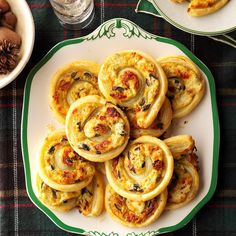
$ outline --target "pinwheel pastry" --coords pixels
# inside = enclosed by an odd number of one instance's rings
[[[79,99],[74,103],[71,106],[66,117],[66,131],[68,139],[72,147],[78,154],[91,161],[100,162],[111,159],[119,155],[125,148],[128,142],[130,129],[128,120],[122,110],[112,104],[107,102],[101,97],[93,95],[95,96],[87,96]]]
[[[229,0],[191,0],[191,1],[188,7],[188,13],[192,16],[202,16],[210,14],[217,11],[225,5]]]
[[[106,175],[109,183],[114,190],[120,195],[131,200],[144,201],[150,200],[160,194],[166,188],[170,181],[173,173],[174,161],[171,152],[164,142],[154,137],[148,136],[143,136],[129,143],[129,144],[123,153],[118,157],[106,162],[105,164],[106,170]]]
[[[173,136],[164,140],[165,144],[167,145],[171,152],[175,160],[180,159],[186,156],[186,154],[192,153],[195,147],[195,142],[191,135],[178,135],[177,136]]]
[[[91,182],[93,177],[95,173],[95,168],[93,163],[89,162],[80,156],[73,150],[68,141],[64,130],[57,130],[45,139],[39,153],[39,163],[38,167],[39,175],[44,182],[52,188],[58,190],[67,192],[78,191],[86,186]]]
[[[171,146],[172,153],[175,160],[174,171],[171,182],[168,186],[168,196],[166,208],[167,210],[175,209],[181,207],[185,205],[193,199],[196,195],[198,191],[199,187],[199,182],[198,165],[197,156],[194,152],[194,147],[191,143],[193,144],[191,136],[183,135],[178,135],[180,136],[173,137],[164,142],[170,147]]]
[[[194,16],[201,16],[208,15],[217,11],[225,5],[229,0],[190,0],[172,0],[172,1],[177,3],[190,2],[188,6],[188,11],[189,15]]]
[[[108,184],[106,188],[105,201],[105,206],[108,213],[114,220],[126,226],[131,227],[143,227],[148,225],[157,220],[163,211],[165,207],[167,199],[167,191],[166,189],[159,195],[147,201],[140,201],[132,200],[122,197],[111,188]]]
[[[158,61],[161,65],[166,74],[168,81],[168,91],[167,96],[170,100],[172,105],[173,113],[173,118],[180,118],[188,114],[198,105],[202,98],[204,94],[205,90],[205,82],[203,77],[198,69],[195,65],[191,60],[184,56],[172,56],[158,59]]]
[[[141,52],[133,50],[121,51],[107,57],[99,72],[98,81],[100,90],[106,99],[114,104],[119,105],[122,109],[126,111],[129,118],[132,123],[141,128],[147,128],[152,124],[164,101],[168,86],[166,77],[160,65],[151,57]]]
[[[101,173],[104,175],[106,175],[105,167],[105,163],[103,162],[97,162],[95,165],[96,169]]]
[[[39,199],[48,207],[57,211],[68,211],[73,208],[77,207],[82,214],[86,216],[99,216],[103,209],[104,189],[103,178],[102,180],[101,174],[96,173],[91,183],[82,189],[76,192],[65,192],[56,190],[50,187],[45,183],[41,179],[38,174],[36,180],[36,185],[38,192]]]
[[[102,213],[104,206],[104,183],[102,174],[98,172],[96,172],[92,182],[87,186],[81,190],[81,194],[78,196],[77,205],[79,212],[86,216],[98,216]]]
[[[51,84],[49,96],[49,103],[50,107],[58,121],[64,123],[67,112],[71,104],[76,100],[81,97],[89,95],[99,95],[97,76],[100,69],[99,65],[93,62],[89,61],[76,61],[71,63],[67,64],[58,70],[54,75],[52,79]]]
[[[137,138],[144,135],[148,135],[152,136],[159,137],[167,130],[171,123],[172,119],[172,108],[170,103],[167,97],[159,112],[153,123],[148,128],[144,129],[136,127],[132,127],[131,125],[131,136],[135,138]]]

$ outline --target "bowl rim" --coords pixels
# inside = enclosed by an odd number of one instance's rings
[[[31,56],[33,50],[35,39],[35,27],[33,17],[29,6],[26,1],[27,0],[22,0],[18,3],[21,4],[26,16],[28,24],[27,23],[27,27],[31,33],[30,36],[27,36],[29,39],[30,44],[29,44],[25,50],[25,51],[20,59],[19,63],[18,64],[14,69],[14,70],[9,73],[10,74],[5,75],[4,74],[2,78],[0,78],[0,89],[4,88],[6,86],[10,83],[17,78],[17,77],[22,71],[29,60]]]

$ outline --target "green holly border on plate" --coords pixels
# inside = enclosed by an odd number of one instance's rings
[[[213,163],[211,184],[207,194],[182,221],[175,225],[159,229],[155,231],[149,231],[144,233],[136,234],[135,232],[129,233],[125,236],[150,236],[177,230],[186,225],[194,216],[210,199],[213,195],[215,191],[217,183],[218,167],[220,133],[219,126],[219,122],[216,99],[216,93],[214,79],[211,73],[207,67],[182,44],[174,40],[154,35],[147,32],[142,29],[134,23],[126,19],[120,18],[115,18],[104,23],[96,30],[92,33],[84,37],[62,41],[52,48],[39,62],[31,71],[29,74],[25,85],[21,128],[22,150],[25,174],[26,180],[26,189],[31,201],[53,221],[60,228],[69,232],[94,236],[120,236],[115,231],[108,234],[102,232],[92,231],[86,231],[83,229],[71,226],[64,223],[49,209],[40,202],[34,193],[31,180],[31,174],[28,149],[27,132],[29,102],[31,86],[34,76],[38,71],[58,50],[67,45],[82,43],[84,41],[95,40],[98,38],[106,37],[109,39],[116,36],[116,29],[124,29],[123,36],[127,38],[136,37],[143,37],[144,39],[153,40],[173,45],[180,49],[182,51],[206,74],[209,84],[211,98],[213,122],[214,133],[213,148]]]

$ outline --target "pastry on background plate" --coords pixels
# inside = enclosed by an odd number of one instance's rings
[[[95,173],[95,169],[94,164],[86,160],[82,157],[77,154],[72,148],[69,143],[64,130],[56,130],[47,137],[45,139],[40,149],[38,161],[38,172],[41,179],[48,185],[52,188],[58,190],[62,191],[69,192],[79,191],[90,183]]]
[[[198,105],[202,99],[205,92],[205,81],[201,73],[195,64],[188,58],[184,56],[170,56],[166,57],[158,58],[157,60],[160,64],[165,72],[168,79],[168,89],[167,96],[171,103],[173,111],[173,118],[180,118],[185,116],[191,112]]]
[[[174,2],[178,3],[189,2],[187,12],[188,10],[189,15],[194,16],[201,16],[208,15],[217,11],[222,8],[225,4],[229,2],[229,0],[171,0]]]
[[[148,225],[157,220],[165,208],[166,203],[167,199],[167,191],[166,189],[156,197],[147,201],[137,201],[128,199],[121,196],[112,189],[110,185],[107,185],[106,189],[105,198],[105,206],[106,210],[111,217],[116,221],[126,226],[131,227],[143,227]]]
[[[120,195],[126,198],[138,201],[146,201],[151,199],[162,193],[169,183],[172,177],[174,165],[172,154],[166,144],[161,140],[157,138],[149,136],[143,136],[130,142],[124,152],[118,157],[106,162],[105,164],[106,170],[106,175],[109,183],[114,190]]]
[[[229,0],[191,0],[191,1],[188,7],[188,13],[192,16],[201,16],[208,15],[217,11],[225,5]]]
[[[150,56],[142,52],[133,50],[123,51],[117,52],[108,56],[101,67],[98,78],[99,88],[105,98],[109,101],[121,107],[126,113],[132,123],[141,128],[146,128],[151,125],[165,100],[165,96],[167,91],[168,85],[166,77],[160,65]]]
[[[71,104],[76,100],[81,97],[89,95],[99,95],[98,84],[97,78],[100,68],[100,66],[94,62],[81,60],[82,61],[76,61],[66,64],[62,68],[58,69],[51,80],[49,98],[49,103],[50,107],[54,114],[56,118],[59,122],[64,123],[67,112]]]
[[[108,102],[104,98],[94,95],[92,96],[87,96],[79,99],[71,105],[71,106],[66,117],[66,134],[71,145],[76,152],[83,157],[91,161],[98,162],[103,162],[111,159],[119,155],[125,148],[128,142],[130,130],[128,119],[121,109]]]

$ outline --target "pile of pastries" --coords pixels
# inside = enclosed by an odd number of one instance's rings
[[[197,66],[188,58],[184,56],[172,56],[155,59],[143,52],[131,50],[117,52],[107,57],[101,66],[94,62],[82,60],[70,63],[57,70],[52,79],[49,95],[49,105],[57,120],[65,125],[65,129],[56,130],[46,137],[39,152],[37,182],[38,197],[47,207],[60,211],[67,211],[76,207],[84,216],[98,216],[103,212],[104,208],[113,219],[128,227],[140,227],[145,226],[157,220],[164,210],[169,210],[181,207],[193,199],[197,194],[199,187],[198,159],[196,153],[195,142],[191,135],[180,135],[164,138],[164,134],[171,124],[172,120],[186,116],[200,103],[205,91],[205,81]]]
[[[201,16],[208,15],[217,11],[227,4],[230,1],[228,0],[190,0],[172,0],[172,1],[177,3],[190,2],[187,10],[190,16]]]

